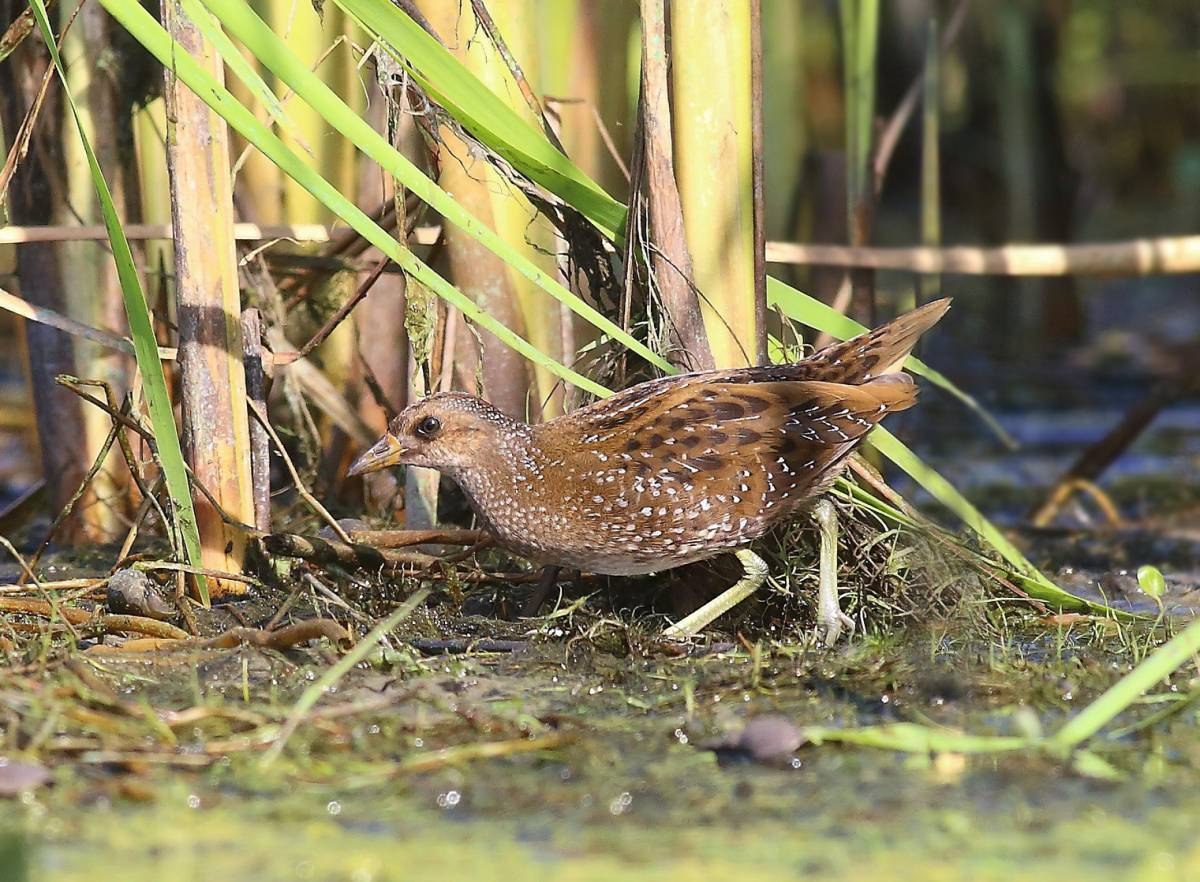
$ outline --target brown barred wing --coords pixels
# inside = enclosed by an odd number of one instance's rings
[[[636,404],[627,401],[607,412],[596,409],[580,444],[563,464],[565,483],[579,488],[583,497],[569,501],[597,527],[599,544],[618,543],[623,551],[645,558],[688,559],[708,549],[736,546],[757,537],[827,485],[847,453],[886,413],[912,405],[916,389],[906,375],[892,375],[856,387],[822,382],[715,383],[665,384]]]
[[[839,474],[845,459],[872,428],[890,413],[911,407],[916,401],[916,386],[907,374],[890,374],[859,385],[847,385],[817,381],[762,385],[756,388],[770,387],[782,402],[786,415],[780,421],[768,449],[758,455],[767,484],[762,499],[763,515],[778,519],[824,491]]]

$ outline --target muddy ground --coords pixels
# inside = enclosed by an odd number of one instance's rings
[[[808,725],[847,729],[910,721],[978,735],[1052,732],[1161,642],[1174,627],[1090,619],[1053,625],[1011,603],[1004,614],[974,615],[976,600],[946,619],[861,635],[836,649],[720,634],[688,651],[662,643],[640,621],[586,602],[569,615],[513,622],[447,613],[445,605],[421,608],[379,649],[326,692],[279,749],[294,704],[338,656],[327,640],[281,651],[251,647],[145,652],[122,652],[120,638],[93,641],[87,651],[29,656],[0,675],[7,770],[0,766],[0,789],[35,768],[46,775],[1,805],[2,878],[176,879],[673,878],[1008,879],[1019,866],[1069,879],[1200,877],[1194,820],[1199,809],[1198,670],[1187,665],[1089,746],[1110,768],[1103,776],[1042,752],[901,751],[800,742]],[[432,633],[463,636],[469,651],[431,656]],[[774,718],[749,745],[737,739],[749,720]],[[471,639],[503,638],[502,653],[470,650]]]

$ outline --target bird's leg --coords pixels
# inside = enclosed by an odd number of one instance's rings
[[[664,636],[673,637],[691,636],[701,631],[719,617],[736,606],[760,587],[768,574],[768,567],[765,561],[749,549],[741,549],[735,553],[744,568],[744,575],[737,583],[681,620],[664,630]]]
[[[837,539],[838,527],[836,510],[828,499],[822,498],[814,506],[812,515],[818,527],[819,537],[818,632],[826,646],[832,646],[840,636],[844,626],[853,634],[855,627],[855,622],[841,611],[838,594],[837,575]]]
[[[541,576],[535,588],[522,608],[520,616],[524,618],[534,617],[538,615],[550,592],[556,583],[561,570],[558,566],[548,565],[543,568]]]

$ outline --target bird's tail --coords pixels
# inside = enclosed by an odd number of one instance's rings
[[[904,314],[891,321],[857,337],[825,347],[805,361],[812,364],[821,366],[815,379],[850,384],[860,384],[875,378],[898,371],[921,335],[938,322],[950,307],[951,299],[945,298],[930,303]]]

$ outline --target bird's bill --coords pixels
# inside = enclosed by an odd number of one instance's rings
[[[347,476],[356,476],[378,471],[391,466],[399,464],[405,450],[390,432],[382,436],[378,442],[365,452],[348,468]]]

